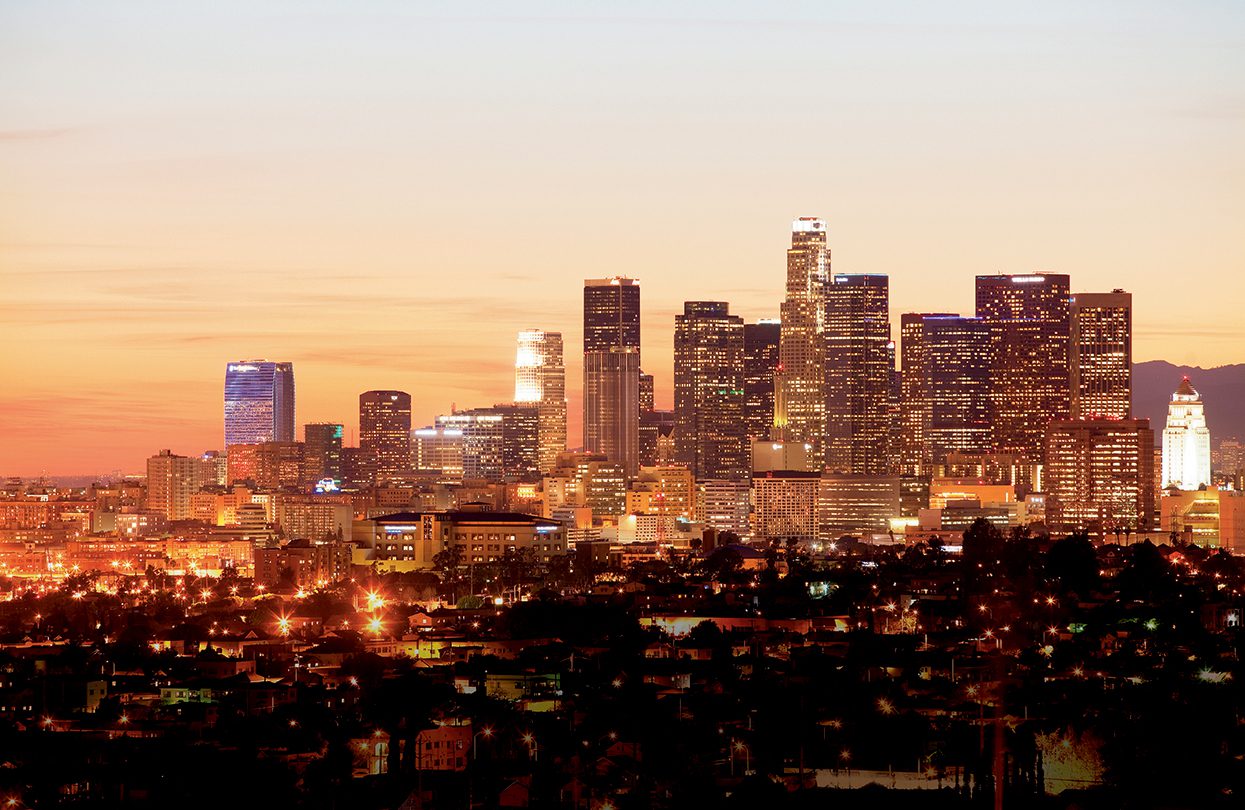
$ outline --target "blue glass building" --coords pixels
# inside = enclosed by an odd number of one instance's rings
[[[273,441],[292,442],[295,438],[295,389],[292,363],[260,360],[246,360],[227,363],[224,394],[225,445],[254,444]]]

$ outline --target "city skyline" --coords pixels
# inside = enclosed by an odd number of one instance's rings
[[[516,18],[462,17],[437,8],[416,18],[393,6],[371,16],[324,13],[293,27],[277,12],[238,31],[231,8],[136,11],[103,2],[69,12],[57,3],[7,8],[0,84],[0,159],[9,193],[1,203],[0,266],[7,287],[0,318],[8,343],[0,405],[10,429],[0,450],[0,471],[28,475],[140,470],[147,452],[165,446],[193,453],[219,445],[217,369],[228,357],[280,357],[300,368],[299,422],[346,420],[348,440],[357,393],[378,387],[410,391],[418,424],[450,408],[488,405],[508,399],[514,332],[532,327],[566,334],[569,434],[580,434],[578,285],[584,277],[633,276],[644,285],[643,370],[656,376],[658,407],[671,406],[673,319],[685,300],[724,300],[748,322],[777,315],[784,291],[780,251],[791,216],[810,212],[827,220],[837,272],[889,275],[891,325],[905,312],[970,312],[975,274],[1042,272],[1069,274],[1080,292],[1126,288],[1134,295],[1134,358],[1210,367],[1239,362],[1242,246],[1234,231],[1242,218],[1242,50],[1232,47],[1243,9],[1200,4],[1200,14],[1112,3],[1092,9],[901,6],[902,18],[879,11],[811,7],[781,11],[740,4],[708,21],[643,4],[626,20],[551,4]],[[339,38],[335,59],[308,59],[328,28]],[[473,68],[421,79],[452,56]],[[295,89],[319,83],[313,102]],[[226,58],[223,40],[247,58]],[[568,125],[554,111],[579,109]]]

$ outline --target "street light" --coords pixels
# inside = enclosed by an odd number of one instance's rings
[[[750,750],[742,741],[736,740],[732,743],[731,764],[732,776],[734,776],[735,770],[735,755],[742,750],[745,756],[745,777],[751,771],[750,764]]]

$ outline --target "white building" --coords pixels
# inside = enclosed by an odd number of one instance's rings
[[[1211,463],[1210,436],[1206,421],[1202,399],[1186,376],[1172,397],[1169,407],[1166,425],[1163,435],[1162,458],[1162,489],[1174,486],[1181,490],[1197,490],[1201,485],[1211,485]]]

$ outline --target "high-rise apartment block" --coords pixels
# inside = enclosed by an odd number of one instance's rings
[[[944,464],[949,453],[984,453],[992,450],[994,441],[990,408],[990,377],[992,366],[991,330],[988,324],[978,319],[951,314],[908,313],[901,317],[902,361],[899,445],[901,469],[904,475],[931,476],[936,465]]]
[[[518,348],[516,358],[515,403],[535,405],[538,412],[538,465],[541,472],[547,472],[555,466],[558,454],[566,451],[567,435],[567,408],[565,370],[563,355],[563,341],[561,333],[533,329],[520,332],[518,336]]]
[[[1132,377],[1132,293],[1117,289],[1109,293],[1079,293],[1072,296],[1070,303],[1070,360],[1071,418],[1102,417],[1125,420],[1131,415]]]
[[[990,325],[994,352],[991,376],[991,403],[996,449],[1022,453],[1033,460],[1040,460],[1044,447],[1046,427],[1052,420],[1067,419],[1070,409],[1069,361],[1070,314],[1069,276],[1056,274],[976,276],[976,316]]]
[[[819,470],[825,424],[825,346],[824,335],[826,290],[830,277],[831,253],[828,247],[825,221],[815,217],[801,217],[792,224],[791,245],[787,252],[786,296],[780,307],[781,326],[774,438],[803,442],[813,446],[811,457]]]
[[[750,440],[770,439],[774,428],[776,371],[779,364],[779,348],[781,336],[781,323],[776,319],[762,319],[758,323],[744,324],[744,430]]]
[[[204,486],[214,485],[217,479],[215,458],[197,456],[187,457],[172,454],[169,449],[147,459],[147,507],[152,511],[159,512],[169,521],[192,519],[191,497]]]
[[[411,467],[410,433],[411,429],[411,397],[407,392],[388,390],[375,390],[362,393],[359,398],[359,447],[374,456],[375,474],[379,481],[408,471]]]
[[[721,302],[685,302],[683,314],[676,316],[674,347],[675,429],[675,460],[689,467],[697,478],[746,479],[749,470],[748,447],[744,423],[744,339],[743,318],[729,314],[728,304]]]
[[[825,468],[834,472],[864,475],[884,475],[892,467],[887,453],[889,442],[889,404],[893,359],[890,342],[888,278],[884,275],[835,274],[825,291],[824,348],[825,430],[823,438]]]
[[[584,447],[585,451],[604,454],[610,461],[621,464],[629,475],[638,468],[639,457],[640,299],[639,285],[633,278],[586,279],[584,289],[584,370],[583,415]]]
[[[224,419],[226,448],[235,444],[252,444],[271,441],[292,442],[295,438],[295,389],[292,363],[261,360],[247,360],[227,363],[224,387]]]
[[[1161,485],[1164,490],[1173,487],[1182,490],[1194,490],[1211,484],[1211,458],[1210,435],[1207,425],[1202,398],[1186,376],[1171,397],[1162,444],[1162,468]]]

